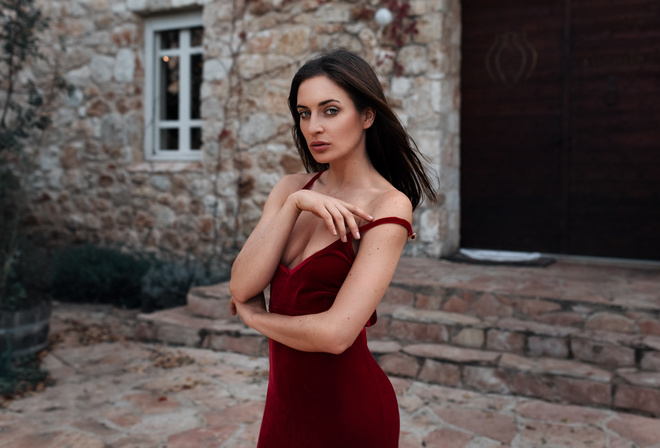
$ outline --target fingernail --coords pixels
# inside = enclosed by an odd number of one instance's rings
[[[370,215],[369,214],[369,219],[373,221],[374,219],[374,217]]]
[[[360,237],[361,237],[359,232],[357,232],[356,231],[355,236],[356,239],[360,239]]]
[[[343,235],[341,239],[342,239],[343,242],[347,242],[347,238],[346,235]]]
[[[335,236],[337,235],[337,231],[336,230],[332,230],[332,235],[336,235]]]

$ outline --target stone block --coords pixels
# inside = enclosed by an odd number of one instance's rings
[[[611,384],[591,381],[574,378],[558,377],[555,380],[555,385],[558,395],[564,400],[571,403],[582,405],[598,405],[611,406]]]
[[[572,352],[576,359],[605,366],[614,367],[626,367],[635,365],[635,351],[631,348],[602,343],[580,338],[573,338],[570,343]]]
[[[420,368],[419,361],[414,357],[401,353],[394,354],[384,355],[378,358],[378,362],[383,370],[388,374],[406,377],[416,378]]]
[[[442,307],[442,311],[457,313],[465,313],[469,308],[469,303],[462,299],[455,296],[451,296]]]
[[[390,324],[389,332],[389,336],[395,339],[418,342],[447,342],[449,335],[447,328],[443,325],[440,325],[428,323],[408,322],[393,319]]]
[[[533,336],[529,336],[528,341],[529,355],[535,357],[544,357],[546,356],[554,358],[568,358],[569,352],[568,341],[564,338],[551,337]]]
[[[636,331],[636,326],[633,320],[618,314],[607,313],[603,312],[604,313],[598,313],[589,318],[585,324],[586,329],[628,333],[632,333]]]
[[[453,347],[448,345],[438,344],[419,344],[417,345],[411,345],[404,348],[404,352],[408,353],[414,356],[444,360],[460,363],[477,363],[487,365],[495,365],[500,357],[501,353],[483,351],[479,350],[464,348]]]
[[[468,446],[468,444],[473,437],[473,435],[465,432],[461,432],[448,428],[442,428],[434,431],[424,437],[423,442],[414,446],[441,447],[463,447]]]
[[[401,346],[398,342],[390,341],[368,340],[368,347],[371,352],[375,354],[385,354],[396,353],[401,350]]]
[[[524,353],[525,345],[525,335],[521,333],[515,332],[500,331],[495,329],[492,329],[487,332],[486,348],[489,350],[494,350],[522,355]]]
[[[660,390],[660,373],[656,372],[625,371],[622,369],[616,373],[622,378],[632,385],[643,387],[647,387],[656,389]]]
[[[454,364],[444,363],[428,359],[425,361],[421,371],[418,377],[419,380],[431,383],[439,384],[447,386],[461,386],[461,374],[460,367]]]
[[[161,324],[156,324],[157,327],[156,332],[156,339],[163,342],[191,347],[196,347],[200,346],[202,341],[197,328],[194,328],[175,325]]]
[[[606,383],[610,382],[612,378],[612,373],[588,364],[573,361],[547,358],[535,359],[530,359],[508,353],[502,355],[499,361],[499,367],[506,370],[528,372],[534,374],[544,374],[564,376]]]
[[[407,306],[412,306],[414,302],[415,296],[414,292],[401,288],[390,286],[386,291],[382,300],[383,303],[389,303]]]
[[[378,315],[376,324],[369,327],[367,327],[367,333],[369,338],[380,339],[386,339],[388,336],[389,324],[392,319],[388,316]]]
[[[623,385],[617,386],[614,398],[614,407],[622,409],[653,414],[655,416],[660,416],[660,391],[647,388]]]
[[[498,441],[506,446],[510,446],[513,439],[517,433],[515,419],[511,416],[485,410],[477,409],[467,409],[445,408],[434,406],[433,409],[437,416],[446,422],[473,433]]]
[[[506,374],[494,368],[470,366],[465,366],[463,369],[463,383],[466,387],[475,389],[480,391],[505,394],[510,392],[507,382]]]
[[[539,316],[535,319],[542,323],[556,326],[565,327],[573,327],[582,328],[584,324],[585,317],[579,313],[573,312],[555,312],[548,314]]]
[[[484,330],[471,328],[463,328],[455,335],[451,339],[451,343],[455,345],[472,348],[482,348],[484,344],[485,338],[484,334]]]
[[[660,371],[660,352],[654,351],[648,351],[643,354],[640,366],[643,370],[647,370]]]
[[[609,411],[603,410],[599,410],[581,406],[572,406],[563,404],[547,403],[535,400],[527,400],[519,402],[515,409],[515,413],[523,419],[549,422],[568,423],[573,424],[596,425],[600,422],[610,418]]]
[[[481,317],[493,316],[502,317],[508,317],[513,315],[513,308],[509,306],[504,305],[498,301],[496,297],[491,294],[486,293],[477,299],[471,306],[471,310],[477,315]]]
[[[187,298],[187,308],[190,313],[197,316],[201,316],[214,319],[230,319],[232,318],[230,310],[229,299],[216,299],[203,297],[196,295],[189,294]]]
[[[548,401],[552,401],[556,399],[556,394],[554,390],[554,383],[551,378],[535,374],[519,373],[511,373],[508,377],[508,386],[511,393],[518,395],[534,397]]]
[[[640,330],[643,334],[654,335],[660,335],[660,321],[653,319],[646,318],[638,320],[637,324]]]
[[[393,317],[402,320],[453,325],[477,325],[481,323],[481,320],[475,317],[462,314],[440,311],[409,308],[401,307],[393,311]]]
[[[208,342],[210,348],[217,351],[226,351],[256,356],[264,356],[268,354],[268,339],[262,336],[243,336],[221,335],[211,335],[209,343]]]
[[[555,311],[561,310],[561,305],[558,303],[545,300],[524,300],[522,307],[522,311],[525,315],[532,316],[537,316],[549,313]]]
[[[607,428],[614,431],[629,441],[635,444],[631,446],[646,447],[654,446],[660,439],[660,426],[657,419],[624,413],[617,413],[615,417],[607,423]],[[621,447],[626,447],[626,445],[621,445]]]
[[[501,330],[512,331],[527,332],[539,335],[561,337],[570,335],[578,332],[578,329],[528,321],[512,318],[499,319],[497,323],[497,328]]]

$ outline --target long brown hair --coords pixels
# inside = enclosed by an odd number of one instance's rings
[[[319,76],[326,76],[347,92],[359,113],[370,107],[375,111],[375,121],[366,131],[366,150],[371,162],[378,172],[396,188],[408,196],[415,209],[424,195],[435,202],[436,195],[422,162],[423,156],[389,105],[377,76],[370,64],[360,57],[346,50],[337,50],[322,54],[306,62],[298,71],[292,81],[288,102],[295,123],[292,130],[295,143],[307,172],[317,172],[328,168],[327,164],[319,164],[312,156],[300,127],[300,117],[297,109],[298,103],[297,98],[300,85],[305,80]]]

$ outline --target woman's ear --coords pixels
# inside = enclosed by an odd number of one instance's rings
[[[372,126],[375,119],[376,113],[372,108],[368,107],[364,110],[363,116],[364,120],[363,129],[367,129],[371,127]]]

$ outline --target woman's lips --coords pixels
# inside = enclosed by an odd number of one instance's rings
[[[317,141],[313,142],[312,142],[310,146],[312,150],[316,151],[317,152],[322,152],[326,150],[330,145],[326,142]]]

